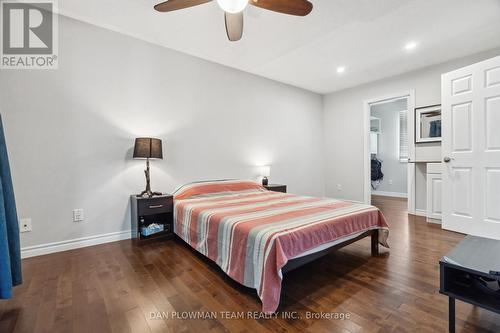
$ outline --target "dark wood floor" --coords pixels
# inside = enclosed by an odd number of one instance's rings
[[[390,251],[381,247],[381,255],[375,258],[370,256],[370,239],[365,239],[284,276],[282,311],[297,311],[302,319],[236,319],[222,318],[222,311],[260,311],[260,303],[253,291],[239,286],[179,241],[166,241],[135,248],[129,240],[23,260],[24,284],[16,288],[14,299],[0,302],[0,332],[223,332],[404,332],[447,332],[447,299],[438,293],[438,259],[464,237],[461,235],[441,230],[440,226],[426,223],[423,217],[408,217],[405,211],[406,200],[374,197],[373,203],[382,209],[391,224]],[[500,316],[457,301],[457,332],[500,332]],[[216,312],[217,319],[202,320],[162,319],[151,319],[151,313],[160,311],[170,316],[172,312],[191,311]],[[313,313],[349,313],[350,320],[306,319],[306,311]]]

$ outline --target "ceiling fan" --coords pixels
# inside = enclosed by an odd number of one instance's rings
[[[306,16],[312,11],[313,7],[312,3],[306,0],[216,0],[219,6],[225,13],[225,23],[227,35],[230,41],[237,41],[241,39],[243,32],[243,12],[248,4],[268,10],[291,15],[300,16]],[[192,7],[213,1],[211,0],[168,0],[154,6],[155,10],[162,12],[167,12]]]

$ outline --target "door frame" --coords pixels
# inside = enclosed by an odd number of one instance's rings
[[[367,204],[371,204],[371,182],[370,171],[371,167],[370,140],[370,106],[376,104],[384,103],[403,98],[407,98],[408,102],[407,128],[408,138],[408,149],[409,161],[415,160],[414,127],[414,117],[413,115],[415,107],[415,89],[410,89],[405,91],[401,91],[386,95],[368,99],[364,101],[364,202]],[[408,163],[407,171],[408,193],[408,213],[415,214],[415,200],[416,196],[415,177],[415,163]]]

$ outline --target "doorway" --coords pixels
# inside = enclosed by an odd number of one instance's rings
[[[372,195],[405,202],[409,212],[413,212],[414,206],[414,165],[408,162],[414,149],[413,140],[413,123],[414,95],[412,90],[401,94],[395,94],[389,97],[376,98],[365,102],[365,128],[365,202],[372,204]]]

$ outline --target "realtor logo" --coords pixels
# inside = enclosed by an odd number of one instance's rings
[[[5,69],[57,69],[57,36],[57,15],[53,14],[56,8],[56,2],[53,0],[43,0],[33,1],[25,0],[21,1],[17,0],[1,0],[1,44],[2,48],[1,55],[1,63],[0,68]]]

